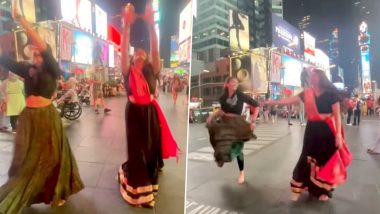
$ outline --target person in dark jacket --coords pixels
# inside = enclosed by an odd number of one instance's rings
[[[234,77],[229,77],[226,81],[224,89],[224,92],[219,101],[221,105],[221,109],[216,112],[209,117],[207,123],[211,124],[214,119],[218,117],[224,116],[231,117],[241,117],[242,112],[244,103],[251,105],[255,108],[253,115],[253,120],[256,120],[259,112],[259,103],[255,100],[250,97],[239,90],[238,89],[238,80]],[[238,183],[240,184],[244,183],[244,156],[242,152],[243,146],[243,142],[239,141],[240,142],[235,142],[234,146],[236,146],[235,150],[235,154],[238,153],[236,156],[240,172],[240,177],[239,175]],[[210,139],[213,139],[212,133],[210,133]]]

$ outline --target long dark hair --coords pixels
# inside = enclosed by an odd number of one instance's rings
[[[312,71],[316,73],[319,77],[319,85],[320,89],[325,90],[323,91],[329,92],[335,94],[339,99],[339,103],[340,101],[342,105],[342,103],[347,96],[348,95],[347,92],[343,91],[339,91],[335,86],[327,77],[324,71],[323,71],[319,69],[313,69]]]
[[[237,78],[235,77],[229,76],[231,77],[227,77],[224,84],[223,88],[224,88],[223,92],[222,97],[226,97],[226,99],[229,95],[228,91],[228,87],[227,86],[230,81],[234,79],[237,80]],[[237,90],[239,90],[238,88]]]
[[[336,87],[333,84],[327,77],[324,71],[323,71],[319,69],[313,69],[312,72],[316,73],[319,77],[319,85],[320,89],[321,89],[325,91],[333,92],[337,93],[338,91]]]

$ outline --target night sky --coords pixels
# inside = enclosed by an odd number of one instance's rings
[[[170,53],[170,35],[178,34],[179,18],[180,11],[184,8],[188,0],[160,0],[161,13],[160,36],[160,50],[161,56],[165,61],[165,67],[169,67]],[[139,7],[144,8],[143,6],[147,0],[96,0],[96,3],[109,13],[109,16],[115,16],[120,14],[122,8],[129,2],[131,2]],[[143,39],[149,36],[148,35],[147,32],[142,29],[136,29],[134,37]],[[120,17],[115,17],[110,20],[114,25],[120,29]]]
[[[378,71],[380,64],[379,60],[380,54],[380,31],[378,25],[380,6],[380,1],[376,0],[284,0],[284,18],[296,27],[303,16],[307,15],[311,15],[311,24],[306,30],[314,36],[320,41],[328,38],[333,28],[338,27],[340,30],[340,64],[343,68],[345,73],[345,83],[352,87],[357,84],[357,63],[360,56],[358,44],[357,40],[359,32],[359,24],[364,20],[368,21],[369,29],[371,35],[372,49],[371,47],[372,61],[371,69],[372,77],[380,83],[380,71]],[[327,44],[317,44],[317,47],[327,52]],[[354,2],[360,2],[360,6],[355,6]],[[369,16],[364,12],[370,11]],[[363,10],[362,6],[366,7]]]

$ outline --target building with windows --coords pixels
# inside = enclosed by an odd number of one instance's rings
[[[193,58],[199,60],[203,61],[206,63],[214,61],[229,54],[229,10],[237,10],[249,16],[249,26],[250,32],[249,41],[251,49],[261,47],[270,46],[271,30],[271,14],[272,12],[281,17],[283,16],[283,9],[282,0],[198,0],[197,9],[198,16],[195,20],[193,30]]]

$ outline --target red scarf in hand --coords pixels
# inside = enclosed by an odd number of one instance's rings
[[[149,86],[142,72],[136,71],[138,70],[132,67],[130,70],[129,81],[130,85],[130,89],[133,97],[136,104],[146,105],[152,103],[154,106],[158,115],[160,125],[161,135],[162,157],[163,159],[167,159],[171,157],[176,157],[177,161],[179,157],[179,148],[171,132],[168,124],[159,104],[156,100],[152,100],[152,97],[150,91]]]

